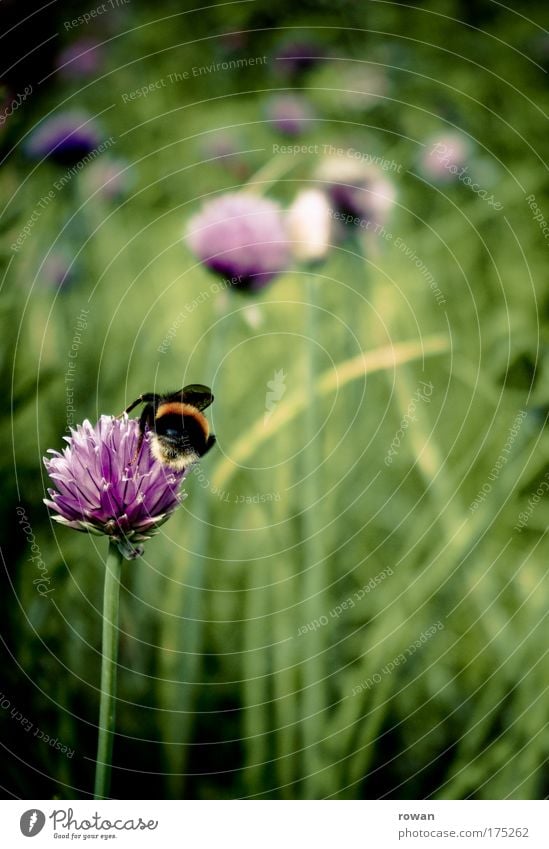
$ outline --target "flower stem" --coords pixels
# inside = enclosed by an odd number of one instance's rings
[[[101,688],[98,744],[96,764],[94,799],[108,798],[110,788],[111,766],[114,735],[116,696],[116,678],[117,670],[119,597],[121,566],[123,557],[116,544],[110,541],[105,574],[103,609],[101,679]]]
[[[266,192],[272,184],[276,182],[289,171],[297,165],[297,157],[292,158],[284,155],[276,155],[269,160],[255,173],[248,179],[245,185],[246,189],[262,194]]]
[[[196,699],[203,670],[202,655],[206,622],[205,598],[207,590],[207,572],[211,535],[212,493],[195,481],[191,486],[192,508],[196,521],[194,526],[192,549],[173,574],[173,589],[167,601],[167,615],[162,630],[162,705],[168,720],[162,725],[167,767],[166,779],[170,798],[179,798],[188,791],[183,782],[187,781],[186,771],[196,719]],[[205,379],[213,385],[227,336],[227,323],[230,331],[230,299],[218,299],[212,321],[212,336],[204,367]]]
[[[307,282],[307,297],[305,331],[306,386],[311,389],[305,414],[306,445],[303,452],[303,502],[305,506],[303,514],[303,596],[304,622],[313,621],[325,612],[326,566],[323,549],[321,505],[317,504],[319,493],[318,470],[322,462],[321,429],[318,398],[314,390],[319,370],[317,312],[317,282],[310,273]],[[320,752],[326,695],[324,677],[325,661],[324,650],[325,636],[321,629],[308,635],[308,641],[304,641],[302,707],[304,763],[305,798],[316,798],[316,776],[321,764]]]

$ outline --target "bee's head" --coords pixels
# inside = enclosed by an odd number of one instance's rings
[[[196,453],[200,456],[203,452],[209,435],[209,426],[207,421],[200,411],[190,405],[178,402],[160,404],[157,410],[155,420],[155,433],[162,439],[180,448],[184,448]]]

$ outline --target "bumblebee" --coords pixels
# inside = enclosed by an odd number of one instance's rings
[[[216,441],[215,436],[210,433],[209,425],[202,411],[212,404],[214,398],[209,388],[199,384],[191,384],[176,392],[168,394],[147,393],[140,396],[126,408],[125,413],[129,413],[140,404],[145,404],[139,420],[139,437],[134,459],[138,456],[147,427],[152,434],[150,445],[152,456],[161,463],[173,469],[180,470],[192,464],[209,451]]]

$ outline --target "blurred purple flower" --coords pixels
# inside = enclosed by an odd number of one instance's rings
[[[56,64],[60,75],[67,79],[83,79],[91,76],[97,73],[100,69],[103,63],[103,51],[100,45],[92,39],[82,38],[66,46],[58,55]]]
[[[33,131],[26,144],[26,151],[29,156],[35,159],[41,159],[47,157],[60,164],[69,166],[78,163],[82,158],[96,149],[102,140],[99,129],[91,117],[83,112],[67,112],[44,119]]]
[[[234,32],[221,33],[219,37],[219,42],[223,50],[227,53],[232,53],[232,52],[244,49],[248,46],[249,39],[247,33],[243,31],[236,31]]]
[[[456,179],[460,169],[464,167],[469,157],[470,151],[470,143],[466,138],[457,133],[448,132],[431,138],[426,144],[421,160],[421,169],[424,175],[430,179],[439,182],[450,182]]]
[[[207,267],[228,279],[237,290],[254,291],[261,289],[274,277],[285,270],[290,262],[290,247],[283,221],[282,211],[276,202],[248,193],[239,192],[227,194],[206,203],[201,211],[190,220],[185,237],[190,248]]]
[[[268,101],[266,110],[268,119],[280,133],[289,136],[297,136],[304,132],[311,124],[314,119],[314,114],[311,106],[308,101],[298,95],[288,94],[274,96]]]
[[[245,181],[250,172],[250,169],[246,158],[241,152],[244,146],[243,142],[227,132],[217,131],[215,135],[207,137],[202,144],[202,149],[204,154],[207,159],[211,158],[216,160],[215,164],[222,167],[227,171],[234,175],[241,181]]]
[[[393,183],[383,175],[378,167],[358,159],[344,156],[336,156],[325,159],[318,170],[317,177],[325,185],[325,189],[335,208],[341,215],[346,216],[345,223],[351,218],[358,220],[347,222],[356,224],[364,229],[384,224],[394,204],[396,197],[396,191]]]
[[[133,176],[126,160],[104,155],[88,165],[81,175],[81,179],[86,193],[90,195],[97,193],[108,200],[114,200],[124,196],[130,188],[133,181]]]
[[[40,275],[41,280],[48,286],[58,289],[67,287],[73,277],[74,269],[70,255],[65,250],[58,250],[50,253],[44,262]]]
[[[288,42],[280,47],[275,56],[275,63],[274,67],[276,71],[288,77],[296,78],[300,75],[316,65],[324,58],[325,52],[323,47],[311,41],[301,40],[296,40]]]
[[[203,149],[208,156],[220,158],[228,157],[234,155],[238,152],[238,147],[232,135],[222,131],[217,131],[213,136],[209,136],[202,144]]]
[[[146,433],[138,456],[134,459],[139,433],[138,421],[127,417],[117,418],[103,415],[94,427],[87,419],[65,438],[69,445],[61,453],[50,449],[52,456],[44,458],[45,467],[56,488],[48,489],[49,497],[43,501],[55,514],[52,519],[75,530],[107,535],[115,542],[126,559],[133,559],[144,553],[140,543],[149,539],[170,516],[185,497],[179,487],[188,470],[180,472],[169,470],[153,458],[149,449],[150,434]]]

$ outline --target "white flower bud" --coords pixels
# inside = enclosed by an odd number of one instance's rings
[[[316,189],[308,189],[299,193],[287,213],[286,226],[293,253],[297,260],[301,262],[315,262],[324,258],[330,245],[331,227],[331,212],[329,203],[324,193]]]

